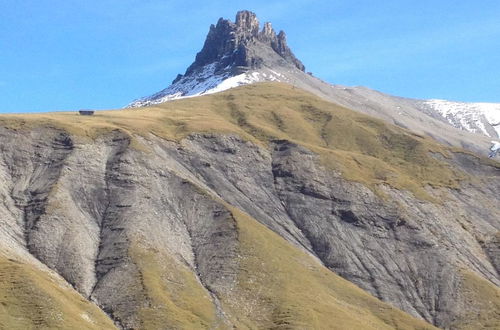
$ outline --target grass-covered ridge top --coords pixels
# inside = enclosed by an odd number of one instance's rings
[[[67,112],[23,115],[0,115],[0,125],[15,129],[32,128],[38,126],[49,126],[62,129],[77,137],[94,138],[107,131],[117,129],[127,132],[132,136],[152,134],[170,140],[179,140],[193,133],[231,133],[265,146],[273,139],[285,139],[302,145],[321,155],[326,166],[340,170],[346,179],[360,182],[372,187],[382,183],[410,191],[420,198],[430,198],[425,191],[426,185],[458,188],[458,182],[466,178],[465,174],[456,171],[444,162],[432,157],[431,153],[439,153],[446,156],[451,151],[432,140],[324,100],[307,92],[282,83],[261,83],[236,88],[216,94],[173,101],[151,107],[97,112],[94,116],[81,116],[76,112]]]

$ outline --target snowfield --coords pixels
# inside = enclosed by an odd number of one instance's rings
[[[496,103],[464,103],[441,100],[429,100],[424,103],[435,111],[436,111],[452,125],[458,128],[466,130],[470,132],[483,134],[493,138],[500,138],[500,104]]]

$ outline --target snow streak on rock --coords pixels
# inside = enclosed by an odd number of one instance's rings
[[[204,66],[196,76],[185,76],[178,81],[167,88],[153,95],[133,101],[128,107],[136,107],[147,106],[161,103],[172,100],[209,94],[220,92],[231,88],[263,81],[285,81],[280,73],[274,72],[264,72],[252,71],[233,76],[225,73],[219,74],[214,74],[215,63]]]

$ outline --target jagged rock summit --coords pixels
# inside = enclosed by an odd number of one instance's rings
[[[187,69],[185,76],[189,76],[208,65],[214,64],[215,74],[230,70],[235,73],[242,73],[250,69],[260,69],[270,64],[274,65],[278,64],[282,66],[293,65],[299,70],[304,71],[304,66],[293,54],[287,44],[284,30],[276,34],[270,22],[265,23],[263,29],[260,31],[259,21],[254,13],[247,11],[241,11],[237,13],[235,24],[226,19],[220,18],[217,24],[211,26],[204,45],[201,51],[197,54],[195,62]],[[183,76],[179,76],[174,82],[181,80]],[[273,63],[276,59],[281,63]],[[275,52],[269,52],[269,48]],[[276,57],[276,53],[281,59]]]
[[[136,107],[160,103],[170,100],[188,96],[194,96],[223,90],[240,85],[261,81],[288,81],[285,77],[288,72],[298,71],[305,72],[305,66],[297,59],[287,44],[286,35],[284,31],[276,33],[271,24],[266,21],[261,30],[258,18],[255,13],[246,10],[238,12],[234,23],[229,20],[220,18],[216,25],[211,25],[202,50],[197,54],[194,63],[189,66],[184,75],[179,74],[169,87],[151,96],[134,101],[128,106]]]

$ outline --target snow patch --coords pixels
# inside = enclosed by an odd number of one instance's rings
[[[496,138],[500,137],[500,104],[496,103],[465,103],[442,100],[427,100],[423,103],[436,111],[451,124],[456,127],[475,133],[483,134],[487,136]]]
[[[215,73],[216,67],[216,62],[203,67],[201,70],[189,76],[184,76],[178,81],[167,88],[157,93],[147,97],[136,100],[126,107],[139,107],[152,105],[183,98],[192,97],[220,92],[226,90],[243,85],[264,81],[283,81],[283,75],[272,70],[265,72],[254,71],[240,74],[232,77],[229,72],[223,70],[222,73]]]
[[[497,155],[500,151],[500,142],[496,141],[491,141],[492,145],[490,148],[490,152],[488,156],[489,158],[493,158],[493,157],[497,156]]]

